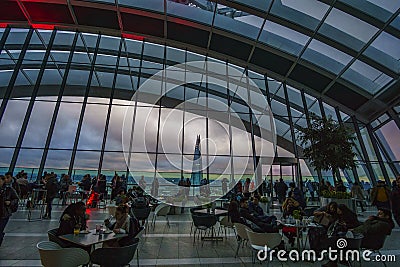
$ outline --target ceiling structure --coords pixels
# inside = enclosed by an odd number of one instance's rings
[[[300,89],[349,114],[354,115],[362,122],[368,122],[375,119],[399,101],[400,52],[400,0],[388,0],[348,1],[311,0],[297,1],[293,0],[189,1],[137,0],[102,0],[92,1],[58,0],[45,1],[37,0],[7,0],[2,2],[0,13],[0,26],[27,26],[44,29],[66,29],[105,34],[158,43],[185,49],[214,57],[268,76]]]

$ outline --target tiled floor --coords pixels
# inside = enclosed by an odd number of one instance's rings
[[[200,241],[193,242],[193,238],[190,234],[191,221],[190,214],[185,214],[169,216],[170,220],[170,228],[166,223],[165,218],[158,218],[154,230],[150,229],[142,238],[139,247],[140,265],[147,266],[219,266],[252,266],[251,259],[251,252],[248,247],[240,248],[239,257],[234,257],[237,244],[232,230],[223,241],[213,242],[206,240],[202,246]],[[0,266],[41,266],[40,259],[36,246],[39,241],[47,240],[47,230],[58,227],[58,220],[64,207],[55,206],[51,220],[27,222],[27,213],[22,207],[17,213],[13,215],[6,229],[6,236],[0,251]],[[398,238],[400,234],[400,230],[397,226],[391,235],[386,241],[382,254],[394,254],[400,260],[400,251]],[[89,228],[93,229],[95,225],[102,222],[108,215],[106,210],[88,210],[90,214]],[[281,263],[275,260],[269,266],[320,266],[321,262],[310,263],[306,262],[287,262]],[[361,216],[359,220],[365,220],[369,215],[376,214],[375,210],[372,208]],[[371,262],[362,262],[363,266],[383,266],[383,263]],[[387,266],[399,266],[395,263],[387,263]],[[136,266],[136,260],[133,260],[131,266]],[[276,211],[275,214],[280,218],[280,213]]]

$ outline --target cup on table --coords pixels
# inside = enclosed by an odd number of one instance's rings
[[[73,235],[78,235],[80,232],[81,225],[80,224],[76,224],[74,227],[73,233],[75,234]]]
[[[96,229],[95,227],[96,233],[97,234],[99,234],[100,228],[101,230],[101,225],[100,224],[96,224]]]

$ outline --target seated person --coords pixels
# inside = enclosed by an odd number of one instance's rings
[[[361,224],[358,220],[357,215],[352,211],[345,205],[343,204],[339,204],[337,208],[338,221],[341,226],[342,226],[342,230],[346,233],[348,229],[352,229],[359,226]]]
[[[300,213],[302,213],[302,209],[299,202],[294,199],[295,198],[288,197],[284,202],[282,206],[283,212],[283,217],[286,218],[290,216],[293,216],[294,211],[300,211]],[[285,226],[282,230],[283,234],[288,238],[289,244],[291,244],[291,246],[294,246],[295,237],[297,236],[297,231],[296,227],[290,227]]]
[[[107,228],[111,229],[116,234],[120,233],[124,234],[128,234],[128,236],[107,242],[105,245],[111,247],[126,246],[132,244],[134,237],[139,233],[140,229],[139,221],[132,215],[131,217],[129,214],[129,206],[121,205],[116,208],[115,215],[116,223],[111,224],[109,220],[107,219],[104,221]]]
[[[319,227],[313,227],[309,229],[308,234],[309,238],[310,248],[314,250],[318,253],[325,248],[328,240],[327,230],[332,223],[338,219],[338,215],[337,211],[338,205],[336,202],[331,202],[326,206],[322,207],[314,211],[314,221],[317,222],[316,219],[320,218],[324,215],[328,221],[327,225],[322,225]]]
[[[337,220],[338,218],[337,210],[338,206],[339,205],[335,202],[331,202],[326,206],[322,207],[314,211],[313,216],[314,214],[314,219],[316,219],[316,217],[326,216],[329,217],[330,223],[331,223]],[[324,225],[325,228],[327,229],[330,225],[329,223],[328,225]]]
[[[249,221],[255,224],[263,230],[263,232],[277,232],[278,230],[277,224],[277,220],[276,216],[267,216],[266,218],[260,219],[250,214],[247,201],[245,198],[241,198],[239,204],[239,210],[240,216]]]
[[[375,216],[371,216],[361,225],[357,227],[352,230],[354,233],[360,233],[364,235],[365,236],[377,234],[388,235],[390,235],[392,230],[394,227],[394,223],[392,218],[392,214],[390,210],[383,208],[382,208],[378,210],[378,214]]]
[[[117,206],[125,204],[129,201],[129,199],[125,193],[125,190],[124,189],[120,189],[116,197],[115,196],[115,201]]]
[[[61,216],[60,220],[60,224],[57,233],[58,236],[68,234],[73,234],[73,233],[75,226],[79,226],[81,230],[86,230],[87,226],[86,222],[88,218],[88,215],[84,212],[86,212],[86,206],[84,202],[76,202],[78,203],[73,203],[68,206],[64,211]]]
[[[255,195],[252,199],[253,200],[248,202],[249,212],[254,216],[262,220],[267,219],[268,215],[264,214],[264,210],[259,206],[260,197],[259,195]]]
[[[296,186],[294,182],[292,182],[289,184],[290,190],[288,193],[288,197],[292,198],[298,202],[300,206],[304,209],[306,205],[306,204],[302,191],[297,187]]]

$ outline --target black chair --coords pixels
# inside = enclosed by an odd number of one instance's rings
[[[143,208],[133,208],[132,211],[133,215],[140,221],[138,222],[145,222],[141,224],[143,225],[146,233],[147,230],[148,222],[148,218],[150,214],[151,210],[151,208],[149,207],[145,207]]]
[[[217,219],[215,215],[210,214],[202,215],[198,215],[195,213],[193,213],[192,216],[193,223],[195,227],[194,236],[194,238],[193,242],[195,242],[196,238],[196,233],[198,230],[205,233],[205,235],[208,230],[214,231],[214,228],[213,228],[217,221]],[[201,237],[203,237],[202,234]],[[203,246],[203,241],[202,244]]]
[[[366,235],[362,240],[361,245],[361,249],[367,249],[379,254],[382,259],[382,253],[381,255],[380,249],[382,249],[384,245],[387,235],[381,234],[368,234],[370,235]],[[386,264],[383,260],[382,262],[386,267]]]
[[[49,241],[51,241],[58,244],[59,245],[64,248],[68,247],[68,245],[60,239],[57,235],[58,228],[54,228],[56,229],[51,229],[47,231]]]
[[[193,207],[195,208],[190,208],[190,212],[193,216],[194,213],[199,216],[205,215],[203,214],[205,213],[198,213],[195,211],[203,209],[202,207]],[[192,233],[194,224],[192,220],[190,232],[190,236]]]
[[[98,265],[106,267],[123,266],[128,265],[129,267],[131,262],[137,249],[139,243],[139,239],[137,237],[132,244],[127,246],[121,247],[100,248],[93,251],[90,256],[91,262]],[[137,266],[139,266],[139,259],[137,255]]]
[[[304,211],[304,215],[308,217],[313,216],[315,210],[317,210],[317,207],[307,207],[309,208],[305,208]]]

